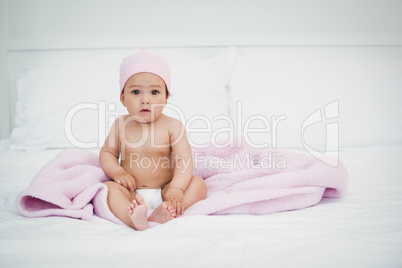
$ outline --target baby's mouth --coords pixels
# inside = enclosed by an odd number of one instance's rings
[[[145,108],[143,110],[142,108],[140,112],[150,112],[150,110]]]

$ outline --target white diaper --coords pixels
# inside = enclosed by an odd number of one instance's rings
[[[142,196],[149,210],[150,209],[154,209],[161,205],[163,201],[162,199],[161,192],[161,188],[157,188],[159,189],[136,189],[135,192],[141,196]]]

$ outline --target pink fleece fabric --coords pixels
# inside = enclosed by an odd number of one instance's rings
[[[93,152],[78,150],[65,150],[60,153],[48,163],[36,174],[28,188],[21,192],[16,201],[16,205],[19,212],[26,217],[65,216],[89,221],[94,213],[103,218],[119,224],[123,224],[110,210],[107,203],[108,188],[103,182],[110,180],[99,165],[99,156]]]
[[[297,153],[288,151],[269,148],[265,149],[254,149],[248,147],[244,145],[223,149],[211,148],[207,149],[193,149],[193,154],[195,166],[193,174],[204,178],[207,184],[207,198],[195,204],[185,211],[185,215],[213,215],[236,214],[250,214],[259,215],[304,208],[318,204],[323,197],[332,198],[340,197],[346,192],[348,175],[345,167],[341,161],[336,167],[330,166],[323,161],[306,154]]]
[[[251,149],[245,146],[223,149],[205,149],[201,150],[193,149],[194,165],[194,174],[200,176],[206,181],[208,188],[207,198],[195,204],[185,211],[185,216],[194,215],[253,214],[264,214],[304,208],[315,205],[324,197],[332,198],[341,196],[345,193],[347,186],[347,171],[341,161],[337,167],[332,167],[319,160],[308,155],[273,149],[263,149],[259,150]],[[100,217],[119,224],[124,224],[112,214],[107,204],[107,188],[104,182],[109,179],[104,173],[98,162],[98,155],[92,152],[79,150],[65,150],[60,153],[39,171],[28,188],[21,192],[16,201],[17,210],[23,215],[29,217],[58,216],[64,216],[86,220],[90,220],[94,213]],[[268,166],[270,157],[272,166]]]

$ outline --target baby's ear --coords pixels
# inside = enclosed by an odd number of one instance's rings
[[[120,100],[124,107],[126,107],[125,103],[124,94],[124,89],[120,95]]]

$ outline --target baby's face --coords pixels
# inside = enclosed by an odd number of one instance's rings
[[[129,114],[132,115],[135,120],[141,123],[147,123],[155,121],[161,116],[163,109],[167,102],[165,83],[159,76],[151,73],[138,73],[129,78],[124,88],[124,92],[122,93],[120,98],[122,103],[127,109]]]

